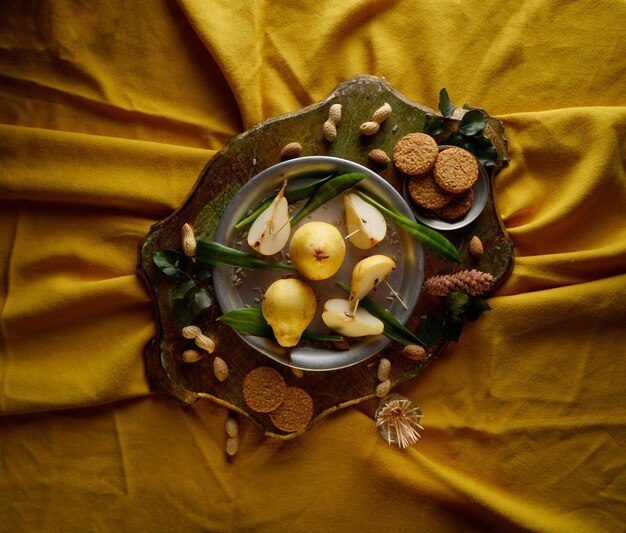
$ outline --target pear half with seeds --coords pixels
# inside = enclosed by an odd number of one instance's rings
[[[322,320],[330,329],[338,333],[347,337],[360,337],[372,335],[378,335],[382,333],[384,328],[383,322],[362,308],[357,309],[354,314],[349,301],[344,299],[330,299],[325,302],[322,314]]]
[[[370,249],[385,238],[387,227],[385,219],[381,212],[375,207],[366,202],[356,194],[352,193],[347,193],[343,198],[347,231],[349,236],[349,240],[356,248],[363,249]]]
[[[257,218],[253,223],[249,230],[247,240],[248,244],[255,250],[261,254],[268,256],[273,255],[281,251],[285,246],[289,240],[291,224],[289,222],[289,211],[288,202],[284,195],[287,183],[286,179],[281,189],[272,203]]]
[[[393,271],[396,267],[395,261],[390,257],[380,254],[376,254],[363,259],[356,264],[352,272],[349,300],[354,306],[357,301],[362,299],[372,290],[385,280]]]

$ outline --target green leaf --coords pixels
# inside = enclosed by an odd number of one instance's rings
[[[496,149],[488,138],[483,135],[477,136],[469,137],[464,145],[465,149],[471,152],[479,161],[485,167],[497,165],[498,154]]]
[[[421,322],[416,334],[419,338],[423,340],[426,346],[430,345],[438,340],[442,333],[442,325],[434,315],[428,314]]]
[[[333,177],[333,173],[327,176],[316,180],[304,186],[286,190],[284,195],[288,202],[290,204],[310,197],[319,186]],[[237,229],[240,229],[251,223],[266,209],[271,205],[276,196],[274,195],[269,197],[259,204],[251,214],[242,219],[233,226]]]
[[[468,321],[475,321],[481,316],[483,312],[491,310],[492,308],[483,297],[479,296],[470,296],[469,302],[467,307],[465,311],[465,315]]]
[[[433,116],[428,116],[425,124],[423,132],[429,135],[434,137],[439,135],[443,132],[444,128],[444,122],[441,117]]]
[[[469,304],[469,296],[467,293],[454,291],[455,292],[451,292],[446,296],[445,303],[446,312],[448,316],[458,317],[462,317]]]
[[[244,335],[250,335],[273,339],[274,338],[273,331],[271,327],[264,318],[260,309],[256,308],[239,308],[231,311],[220,316],[217,320],[224,323]]]
[[[191,279],[180,279],[177,284],[172,294],[172,300],[178,300],[183,299],[190,290],[196,286],[195,282]]]
[[[444,145],[458,146],[462,146],[463,140],[462,136],[457,132],[452,132],[454,133],[451,133],[447,136],[441,139],[441,144]]]
[[[196,291],[194,295],[194,299],[198,307],[202,310],[206,309],[210,307],[213,301],[212,295],[209,289],[203,288]]]
[[[174,278],[180,278],[186,275],[184,271],[179,268],[179,265],[184,261],[184,256],[180,253],[174,250],[164,250],[160,251],[152,252],[152,259],[156,266],[159,267],[162,272],[167,275]]]
[[[447,341],[459,342],[458,341],[461,335],[464,323],[462,319],[457,317],[451,316],[447,316],[442,326],[442,338]]]
[[[336,197],[344,191],[352,187],[367,176],[363,173],[346,173],[334,177],[320,185],[315,191],[308,201],[291,219],[291,225],[293,226],[307,215],[325,203]]]
[[[208,264],[199,261],[195,261],[193,265],[192,272],[192,277],[197,280],[206,281],[210,279],[212,275],[212,266]]]
[[[474,135],[482,131],[486,124],[486,118],[480,110],[474,109],[473,110],[467,111],[462,118],[458,129],[463,135],[470,136]]]
[[[455,105],[450,101],[446,88],[441,88],[439,95],[439,109],[442,114],[446,119],[452,116],[455,110]]]
[[[198,239],[196,249],[196,260],[207,265],[239,267],[250,269],[277,270],[283,270],[296,271],[293,265],[280,262],[272,262],[261,259],[239,250],[234,249],[216,242],[199,240]]]

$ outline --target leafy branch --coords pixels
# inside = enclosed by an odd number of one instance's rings
[[[453,118],[456,108],[450,99],[446,89],[442,88],[439,94],[439,109],[442,116],[431,115],[427,117],[424,132],[436,138],[438,143],[462,147],[469,151],[486,167],[496,165],[498,157],[497,151],[491,140],[485,135],[484,131],[487,124],[487,117],[484,112],[478,109],[470,109],[465,112],[460,120]]]

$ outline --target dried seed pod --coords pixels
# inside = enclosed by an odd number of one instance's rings
[[[372,121],[380,124],[384,121],[390,116],[392,109],[389,103],[384,103],[381,107],[376,110],[372,116]]]
[[[206,355],[206,353],[201,352],[197,350],[192,349],[188,349],[183,352],[182,356],[183,362],[188,363],[194,363],[199,361],[203,359]]]
[[[446,296],[449,292],[456,291],[461,291],[471,295],[479,295],[491,289],[494,283],[494,277],[489,273],[473,269],[471,270],[463,270],[450,274],[435,275],[430,277],[424,281],[424,290],[429,294],[436,296]]]
[[[198,347],[208,352],[212,354],[215,349],[215,344],[213,340],[205,335],[201,333],[195,337],[195,342]]]
[[[280,155],[282,159],[287,159],[299,156],[302,151],[302,147],[300,143],[296,142],[291,142],[284,146],[282,150]]]
[[[378,380],[382,382],[388,379],[390,374],[391,364],[390,360],[386,358],[382,358],[379,362],[377,369],[377,376]]]
[[[226,439],[226,443],[225,448],[227,455],[232,456],[233,456],[238,452],[239,446],[239,439],[238,435],[233,437],[229,437]]]
[[[377,163],[386,164],[390,162],[389,156],[381,149],[372,149],[368,154],[369,159]]]
[[[187,325],[189,326],[185,326],[182,330],[182,336],[188,339],[195,339],[197,336],[202,334],[202,333],[199,327],[194,325]]]
[[[234,437],[238,436],[239,432],[239,425],[237,420],[233,416],[229,416],[225,422],[225,426],[226,432],[228,437]]]
[[[229,368],[226,362],[220,357],[216,356],[213,361],[213,368],[215,376],[220,382],[224,381],[228,378],[229,374]]]
[[[380,125],[378,122],[372,121],[368,121],[361,124],[359,130],[362,135],[369,136],[373,135],[379,131]]]
[[[193,229],[187,222],[182,227],[181,231],[182,235],[182,245],[183,253],[188,257],[194,257],[196,249],[196,241]]]
[[[385,396],[390,392],[391,384],[390,379],[385,379],[387,380],[382,381],[376,386],[375,393],[377,397],[381,398]]]
[[[484,250],[482,242],[478,236],[474,235],[471,239],[469,245],[469,252],[474,258],[479,259],[483,257]]]
[[[414,360],[419,360],[424,359],[427,355],[425,350],[422,346],[418,345],[408,345],[403,348],[402,353],[407,358]]]

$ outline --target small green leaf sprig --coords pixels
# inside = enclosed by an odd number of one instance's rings
[[[434,343],[437,339],[441,338],[445,341],[449,341],[458,342],[464,326],[466,322],[476,320],[481,316],[483,312],[491,310],[491,307],[482,296],[473,296],[463,292],[451,292],[445,296],[444,305],[444,315],[441,320],[431,314],[427,315],[420,325],[417,334],[427,345]]]
[[[487,118],[484,112],[478,109],[469,109],[462,117],[460,121],[452,120],[456,107],[451,101],[446,88],[441,88],[439,95],[439,110],[443,116],[428,116],[425,127],[424,132],[435,138],[439,144],[452,145],[464,148],[473,154],[480,162],[485,167],[497,165],[498,153],[491,140],[485,135],[484,131],[487,124]]]
[[[153,252],[152,257],[153,262],[165,275],[177,281],[172,294],[173,305],[177,308],[183,308],[195,316],[212,305],[214,296],[211,281],[211,266],[204,263],[192,260],[177,250],[167,249]]]

